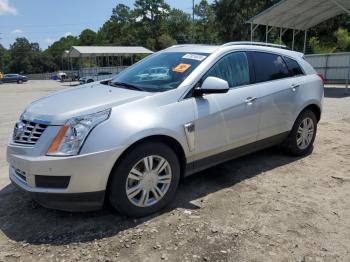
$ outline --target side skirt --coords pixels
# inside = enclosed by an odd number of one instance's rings
[[[283,142],[288,136],[290,132],[288,131],[259,141],[236,148],[202,159],[189,163],[187,163],[185,177],[211,167],[225,162],[230,160],[235,159],[248,154],[270,147],[277,145]]]

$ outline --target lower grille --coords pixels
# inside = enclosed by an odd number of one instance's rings
[[[70,176],[48,176],[36,175],[35,177],[35,181],[36,187],[47,188],[64,189],[68,187],[70,179]]]
[[[24,120],[20,120],[20,121],[16,123],[13,134],[13,141],[16,143],[22,144],[35,145],[38,140],[47,127],[47,125],[37,123],[30,121]]]
[[[26,181],[26,174],[25,172],[15,168],[14,170],[17,177],[18,177],[24,181]]]

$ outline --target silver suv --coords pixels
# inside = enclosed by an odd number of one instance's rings
[[[88,84],[58,92],[38,100],[27,107],[16,124],[7,152],[10,178],[14,184],[30,193],[31,197],[44,206],[56,209],[72,211],[86,211],[101,208],[107,200],[113,208],[129,216],[144,216],[160,210],[174,198],[180,179],[196,172],[240,156],[275,145],[281,145],[289,153],[300,157],[311,152],[321,114],[324,88],[322,80],[304,59],[302,54],[288,50],[256,43],[229,43],[221,46],[193,45],[175,46],[149,56],[121,73],[111,81]]]

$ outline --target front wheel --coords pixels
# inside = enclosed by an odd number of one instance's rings
[[[317,120],[315,114],[310,110],[304,110],[299,116],[295,122],[292,130],[289,136],[285,142],[284,142],[283,146],[287,152],[291,154],[296,156],[300,156],[305,155],[311,152],[316,135],[317,129]]]
[[[116,165],[111,174],[111,179],[109,187],[109,199],[112,207],[121,213],[129,216],[138,217],[146,216],[160,210],[168,204],[173,198],[176,192],[180,178],[180,164],[177,156],[171,148],[164,144],[153,142],[139,144],[124,156],[120,162]]]

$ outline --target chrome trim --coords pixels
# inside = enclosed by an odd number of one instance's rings
[[[193,151],[195,148],[195,124],[192,122],[184,124],[184,128],[185,132],[187,141],[189,148],[190,151]]]
[[[21,119],[15,125],[13,133],[13,142],[18,144],[35,145],[47,127],[47,125],[40,123],[42,122],[39,123],[32,121]]]

